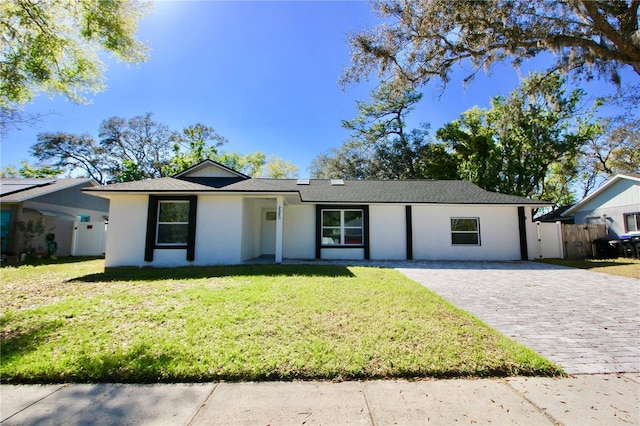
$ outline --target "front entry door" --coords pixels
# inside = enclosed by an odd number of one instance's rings
[[[261,247],[261,255],[275,255],[276,229],[276,211],[272,210],[262,209],[262,224]]]

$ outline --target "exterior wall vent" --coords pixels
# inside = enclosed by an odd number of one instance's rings
[[[344,180],[342,179],[331,179],[331,185],[336,186],[340,186],[344,185]]]
[[[310,183],[310,179],[307,178],[297,179],[297,185],[309,185]]]

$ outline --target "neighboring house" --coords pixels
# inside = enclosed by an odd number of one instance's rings
[[[573,216],[575,224],[603,224],[608,226],[609,236],[616,239],[631,232],[640,232],[640,175],[632,175],[618,174],[582,200],[564,212],[563,217]]]
[[[71,254],[74,234],[74,222],[105,222],[108,216],[109,204],[108,200],[96,198],[83,193],[81,189],[99,186],[93,179],[83,178],[63,178],[37,179],[14,178],[10,179],[0,179],[0,199],[2,226],[2,253],[19,254],[25,249],[32,248],[38,251],[44,251],[46,244],[45,235],[51,233],[55,235],[58,256],[66,256]],[[42,224],[44,232],[36,237],[28,244],[32,247],[25,247],[24,236],[16,229],[19,222],[26,223],[30,221],[35,224]]]
[[[544,202],[485,191],[470,183],[461,181],[393,181],[281,179],[251,178],[209,159],[173,177],[123,183],[84,189],[86,193],[110,199],[109,230],[107,237],[106,266],[168,266],[233,264],[260,257],[280,262],[284,259],[362,259],[517,260],[537,257],[534,252],[537,243],[535,225],[531,220],[532,209],[551,205]]]

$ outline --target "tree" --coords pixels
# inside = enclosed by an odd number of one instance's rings
[[[572,72],[590,78],[596,75],[607,76],[619,85],[619,67],[630,66],[640,76],[640,36],[638,30],[638,10],[640,3],[636,0],[496,0],[474,1],[424,0],[376,0],[373,7],[386,22],[374,30],[351,35],[352,62],[343,75],[342,83],[356,82],[375,71],[381,76],[392,74],[399,87],[415,87],[435,80],[447,84],[455,66],[469,63],[472,67],[464,81],[469,81],[481,69],[490,70],[494,64],[509,60],[515,66],[544,52],[551,52],[556,58],[553,69]]]
[[[211,159],[232,169],[249,176],[259,176],[266,161],[266,157],[264,153],[258,152],[243,155],[237,152],[223,152],[212,158]]]
[[[119,117],[113,117],[102,122],[99,132],[100,146],[105,151],[106,172],[117,181],[127,181],[161,177],[167,175],[167,168],[172,158],[172,142],[175,138],[175,132],[171,131],[167,125],[152,120],[152,113],[146,113],[145,115],[137,116],[127,120]]]
[[[85,102],[85,93],[101,91],[104,87],[103,64],[98,55],[99,51],[105,51],[126,62],[137,63],[145,60],[147,48],[134,38],[138,22],[149,11],[149,3],[137,0],[115,0],[111,1],[91,0],[69,0],[47,1],[14,0],[0,2],[0,27],[2,35],[0,62],[0,107],[15,109],[41,92],[60,94],[75,102]]]
[[[165,169],[165,173],[168,175],[176,174],[206,159],[212,159],[218,156],[218,148],[227,142],[226,138],[216,133],[213,128],[200,123],[196,123],[183,129],[181,133],[174,134],[173,139],[173,156],[170,160],[168,165]]]
[[[270,156],[268,161],[263,167],[261,175],[265,177],[276,179],[292,179],[298,176],[299,167],[296,166],[292,163],[280,158],[274,156]]]
[[[444,148],[435,148],[427,141],[429,125],[425,124],[410,130],[406,128],[407,116],[422,98],[422,94],[412,90],[396,90],[391,84],[383,83],[373,91],[369,102],[357,101],[358,115],[353,120],[344,120],[341,126],[352,131],[350,139],[339,149],[334,149],[316,158],[309,169],[313,177],[333,177],[357,179],[403,179],[442,178],[443,173],[449,176],[446,170],[429,165],[433,160],[430,155],[437,155],[438,161],[446,161],[447,153]]]
[[[10,165],[0,171],[0,177],[5,178],[53,178],[57,177],[63,173],[63,170],[46,166],[42,167],[37,167],[31,166],[27,161],[23,160],[20,162],[22,167],[18,169]]]
[[[83,174],[103,184],[108,180],[108,175],[105,170],[106,166],[105,160],[107,153],[103,148],[99,146],[91,136],[87,134],[79,135],[58,132],[56,133],[44,133],[38,134],[37,138],[38,142],[32,146],[30,152],[33,157],[37,158],[41,166],[55,168],[70,173],[76,170],[81,170]]]
[[[578,88],[567,93],[565,86],[566,79],[556,72],[550,75],[532,73],[508,97],[496,96],[489,111],[475,108],[464,113],[460,119],[446,125],[437,131],[436,136],[450,145],[459,161],[459,174],[487,190],[563,203],[569,202],[573,198],[571,187],[579,177],[577,161],[582,148],[598,126],[581,116],[583,111],[580,103],[585,93]]]
[[[630,88],[624,95],[607,99],[606,103],[620,108],[622,112],[618,115],[605,117],[598,121],[598,127],[593,130],[589,136],[589,140],[582,150],[583,154],[580,159],[580,167],[582,175],[582,196],[585,196],[602,181],[609,178],[618,173],[640,174],[640,119],[638,114],[640,110],[640,94]]]

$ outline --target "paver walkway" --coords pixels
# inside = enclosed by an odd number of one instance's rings
[[[458,307],[469,312],[500,332],[533,349],[543,356],[559,365],[569,374],[585,374],[627,372],[640,372],[640,280],[576,269],[529,262],[409,262],[386,265],[394,268],[445,298]]]

